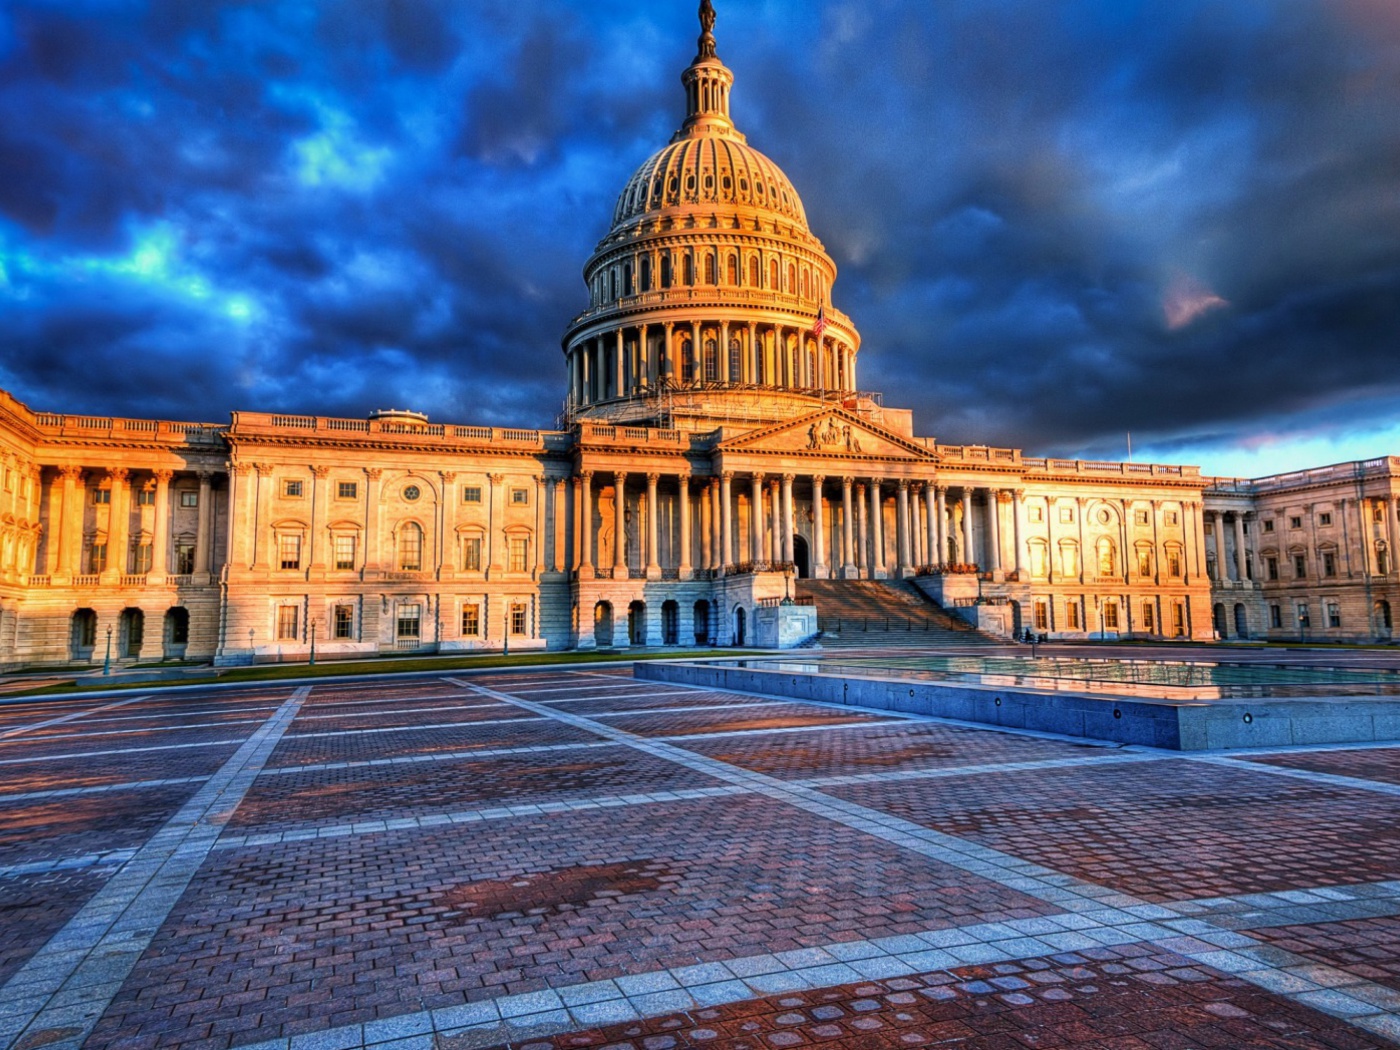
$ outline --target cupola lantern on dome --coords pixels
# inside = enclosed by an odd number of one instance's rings
[[[774,162],[752,147],[733,123],[729,102],[735,76],[717,56],[714,3],[702,0],[697,54],[680,76],[686,95],[685,119],[670,141],[637,169],[618,197],[611,228],[585,266],[591,306],[570,324],[563,341],[571,375],[566,416],[635,421],[665,418],[669,426],[682,415],[681,402],[692,405],[697,426],[731,416],[739,400],[764,402],[760,414],[773,419],[812,409],[811,399],[847,399],[856,392],[855,365],[861,339],[850,321],[830,303],[837,267],[809,228],[803,204],[793,184]]]

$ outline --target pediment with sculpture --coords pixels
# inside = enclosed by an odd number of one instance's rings
[[[720,451],[773,452],[904,460],[937,461],[936,455],[925,447],[845,412],[828,411],[758,430],[724,442],[720,447]]]

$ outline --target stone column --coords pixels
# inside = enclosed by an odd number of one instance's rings
[[[928,564],[935,566],[942,564],[946,559],[946,554],[941,545],[941,517],[943,496],[941,487],[929,482],[924,489],[926,528],[927,558]]]
[[[987,541],[989,566],[987,570],[996,573],[1001,573],[1000,512],[1000,494],[996,489],[987,488],[985,493],[988,527],[988,537]]]
[[[1226,549],[1224,538],[1224,514],[1220,511],[1210,511],[1209,514],[1213,523],[1213,543],[1215,552],[1216,576],[1218,581],[1222,583],[1229,581],[1230,577],[1228,565],[1225,557]]]
[[[914,481],[909,484],[910,511],[909,516],[911,563],[917,573],[920,566],[928,564],[925,548],[926,522],[923,515],[924,502],[921,497],[924,487],[922,483]]]
[[[757,325],[751,321],[748,325],[748,338],[747,349],[748,371],[745,382],[755,385],[758,381],[758,358],[759,352],[757,338]]]
[[[783,561],[788,564],[793,564],[795,559],[795,523],[793,489],[794,474],[783,474],[782,479],[783,531]]]
[[[306,553],[307,571],[324,571],[326,566],[325,548],[328,544],[325,534],[326,512],[328,499],[327,480],[329,468],[323,465],[313,465],[311,468],[313,475],[310,532],[308,539],[309,549]]]
[[[886,578],[884,555],[882,479],[873,477],[869,482],[870,500],[870,518],[869,525],[871,556],[870,564],[871,570],[870,579],[881,579]]]
[[[551,546],[547,571],[559,574],[567,563],[564,558],[565,533],[564,524],[567,520],[565,509],[566,501],[566,478],[556,477],[549,489],[551,503],[547,520],[547,528],[551,538]],[[456,544],[451,537],[455,536],[454,526],[449,527],[449,539],[455,552]],[[448,496],[453,505],[457,506],[457,501]]]
[[[949,561],[947,491],[947,486],[937,485],[934,491],[936,506],[936,525],[934,535],[936,550],[935,565],[946,565]]]
[[[856,578],[857,572],[854,559],[853,478],[845,475],[842,479],[842,576],[848,579]]]
[[[1242,582],[1248,579],[1247,566],[1246,543],[1244,525],[1244,513],[1237,511],[1234,516],[1235,560],[1237,579]]]
[[[1024,501],[1025,489],[1014,489],[1012,493],[1014,560],[1014,567],[1019,580],[1025,568],[1025,550],[1023,516],[1024,512]]]
[[[578,546],[579,574],[581,580],[593,580],[596,576],[595,550],[593,516],[592,471],[583,471],[579,479],[580,483],[578,491],[579,523]]]
[[[699,321],[691,321],[691,346],[693,369],[692,383],[704,382],[704,356],[701,341],[701,327]],[[720,564],[727,565],[727,559]]]
[[[271,497],[271,484],[269,480],[273,472],[273,466],[266,464],[253,464],[257,479],[253,482],[254,494],[254,504],[248,519],[252,532],[252,545],[254,556],[252,567],[253,571],[265,571],[269,569],[277,552],[269,553],[271,538],[268,531],[269,524],[268,520]],[[370,508],[371,522],[367,524],[367,532],[373,531],[373,520],[377,515],[377,500]],[[381,472],[375,471],[376,476]]]
[[[623,329],[619,327],[614,334],[615,338],[615,370],[616,394],[619,398],[626,396],[628,392],[627,383],[624,336]]]
[[[902,478],[897,480],[896,495],[896,549],[898,562],[897,569],[897,577],[902,578],[913,575],[910,550],[909,505],[908,480]]]
[[[80,467],[66,466],[58,472],[62,482],[62,490],[59,519],[62,525],[57,537],[57,575],[68,576],[81,574],[82,530],[82,513],[85,490],[80,485],[83,473]]]
[[[647,528],[648,546],[646,574],[648,580],[660,580],[662,573],[658,558],[659,548],[659,514],[658,491],[659,473],[647,473]]]
[[[678,476],[679,550],[678,571],[680,580],[693,579],[690,491],[690,474],[683,473]]]
[[[720,567],[727,570],[733,566],[734,535],[732,479],[734,475],[732,471],[724,471],[721,475],[720,494],[721,550]]]
[[[707,480],[702,489],[700,511],[702,568],[712,572],[716,567],[713,538],[714,532],[713,515],[714,501],[713,488],[715,483],[713,479]]]
[[[856,578],[874,578],[868,575],[870,563],[870,552],[868,514],[868,505],[866,487],[863,483],[854,486],[855,502],[855,517],[854,521],[856,534],[853,552],[856,568]]]
[[[733,378],[730,374],[729,331],[729,321],[721,321],[719,343],[717,350],[718,356],[717,367],[718,375],[721,382],[728,384],[732,382]]]
[[[775,565],[782,561],[782,524],[781,493],[779,480],[775,478],[769,484],[770,507],[769,511],[770,523],[768,546],[768,560],[770,564]]]
[[[974,565],[978,564],[975,556],[972,502],[973,489],[965,486],[962,496],[964,544],[963,558],[967,564]]]
[[[545,478],[541,475],[534,475],[534,502],[536,513],[536,523],[534,541],[534,574],[533,578],[537,581],[541,580],[546,570],[546,560],[545,539],[548,527],[547,525],[545,491]],[[445,482],[443,489],[445,494],[448,490],[448,486]],[[442,560],[440,555],[439,560],[440,565]]]
[[[108,531],[108,555],[107,574],[119,576],[129,572],[130,520],[130,471],[125,468],[113,468],[108,471],[111,484]]]
[[[1396,500],[1388,495],[1384,500],[1386,517],[1388,563],[1387,567],[1391,575],[1395,575],[1400,568],[1396,554],[1400,554],[1400,547],[1396,547],[1400,540],[1400,531],[1397,527],[1396,513],[1397,507]]]
[[[488,475],[488,516],[486,561],[487,567],[487,580],[499,579],[506,569],[500,560],[505,548],[503,531],[504,515],[500,502],[500,487],[505,475],[494,473]]]
[[[585,341],[579,345],[577,352],[580,360],[580,394],[579,403],[586,406],[591,403],[591,358],[589,350],[589,342]]]
[[[212,551],[213,499],[212,474],[208,471],[200,471],[198,475],[199,482],[197,516],[197,525],[194,568],[197,574],[208,575],[212,573]],[[230,475],[230,489],[232,486],[232,479]],[[232,531],[232,521],[228,524]]]
[[[625,490],[627,477],[626,473],[618,472],[614,476],[615,503],[614,510],[614,546],[613,579],[619,580],[628,578],[628,571],[626,545],[626,531],[625,509],[626,497]]]
[[[756,473],[751,476],[750,505],[750,561],[756,565],[764,560],[763,547],[763,475]]]
[[[169,540],[170,526],[169,485],[174,473],[169,470],[158,470],[153,472],[156,483],[152,545],[152,557],[150,574],[153,582],[161,582],[169,573]]]
[[[818,475],[812,479],[812,497],[814,548],[812,570],[812,577],[819,579],[829,578],[830,574],[827,562],[825,518],[823,499],[824,476]]]

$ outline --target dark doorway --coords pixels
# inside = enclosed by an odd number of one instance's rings
[[[1217,638],[1224,639],[1228,637],[1225,605],[1217,603],[1213,608],[1213,625]]]
[[[647,646],[646,607],[645,602],[635,601],[630,604],[628,614],[628,622],[629,644],[633,646]]]
[[[746,644],[745,637],[746,616],[745,611],[742,606],[736,606],[734,610],[734,632],[733,645],[741,647]]]
[[[806,539],[800,536],[793,536],[794,562],[797,578],[802,579],[810,578],[810,571],[809,548]]]
[[[595,606],[594,617],[594,632],[595,644],[600,647],[611,647],[614,643],[614,617],[612,604],[608,602],[600,602]]]
[[[694,634],[695,642],[699,647],[710,643],[710,603],[706,600],[697,600],[694,606]]]
[[[674,646],[678,644],[679,630],[679,607],[677,601],[669,600],[663,603],[662,612],[662,644],[668,646]]]
[[[1234,620],[1236,635],[1240,638],[1249,638],[1247,612],[1244,604],[1236,604],[1234,608]]]
[[[120,651],[126,658],[134,658],[139,656],[144,642],[144,614],[140,609],[128,608],[121,613],[120,620]]]
[[[72,658],[76,660],[86,660],[91,658],[97,642],[98,619],[96,612],[88,607],[74,611],[72,618],[71,638]]]
[[[189,611],[183,607],[173,607],[165,614],[165,633],[164,637],[166,657],[176,659],[184,657],[189,638]]]

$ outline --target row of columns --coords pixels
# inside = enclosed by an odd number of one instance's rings
[[[91,490],[85,480],[87,472],[81,467],[67,466],[60,468],[50,489],[49,526],[44,540],[45,562],[53,576],[66,578],[85,574],[83,559],[85,534],[84,515]],[[105,576],[126,575],[132,543],[131,524],[134,487],[132,470],[111,467],[103,472],[110,483],[106,536],[108,560]],[[162,578],[170,573],[170,488],[175,472],[157,469],[146,474],[155,484],[150,577]],[[208,575],[212,570],[212,510],[213,472],[201,471],[196,473],[199,481],[194,573]]]
[[[685,385],[682,362],[684,341],[688,336],[694,370],[690,382],[697,385],[712,382],[733,385],[757,385],[806,390],[855,391],[855,350],[831,336],[820,338],[821,353],[813,360],[811,331],[796,325],[696,321],[621,326],[576,342],[570,349],[569,363],[574,402],[581,406],[644,393],[663,385]],[[706,332],[715,334],[715,378],[706,378],[705,353]],[[741,342],[737,363],[731,359],[730,343],[736,338]],[[790,341],[795,338],[800,352],[794,367]],[[652,346],[652,333],[660,328],[660,347]]]
[[[1400,571],[1395,556],[1400,540],[1400,528],[1397,524],[1397,502],[1392,496],[1340,500],[1334,505],[1341,516],[1341,542],[1337,544],[1338,551],[1348,559],[1348,574],[1351,545],[1349,541],[1351,521],[1347,516],[1354,511],[1358,531],[1362,574],[1368,576],[1388,576]],[[1217,580],[1223,582],[1251,580],[1251,568],[1245,521],[1259,521],[1254,512],[1213,510],[1205,511],[1212,524],[1213,552]],[[1306,508],[1309,563],[1316,566],[1315,575],[1320,580],[1322,576],[1317,553],[1320,541],[1312,506]],[[1233,557],[1228,559],[1225,541],[1227,515],[1231,520],[1234,544]],[[1287,539],[1281,539],[1280,546],[1285,552],[1294,545]],[[1260,549],[1260,537],[1256,536],[1254,554]],[[1379,553],[1384,549],[1388,554],[1383,562]],[[1287,520],[1286,511],[1279,520]]]

